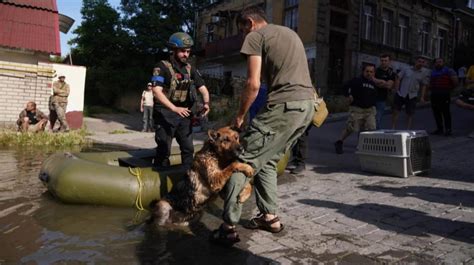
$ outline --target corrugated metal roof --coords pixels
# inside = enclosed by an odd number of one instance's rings
[[[59,20],[55,0],[33,1],[35,0],[3,0],[0,4],[0,46],[44,52],[60,55]],[[31,7],[34,3],[35,7]]]
[[[59,11],[57,9],[56,0],[2,0],[1,2],[8,4],[13,4],[13,5],[26,7],[33,8],[42,9],[55,12]]]

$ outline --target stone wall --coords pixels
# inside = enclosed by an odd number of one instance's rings
[[[49,115],[48,104],[48,100],[51,93],[52,78],[54,73],[52,66],[46,63],[31,64],[15,63],[4,61],[0,61],[0,126],[9,126],[15,123],[21,110],[25,108],[27,101],[35,101],[38,109]]]

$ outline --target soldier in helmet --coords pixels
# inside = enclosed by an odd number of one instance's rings
[[[169,158],[170,154],[172,139],[175,137],[180,147],[182,163],[185,167],[190,167],[192,162],[194,150],[193,143],[191,121],[193,116],[198,115],[192,112],[192,107],[197,99],[197,90],[201,94],[203,102],[202,116],[208,115],[209,109],[209,93],[200,74],[195,68],[190,65],[188,61],[193,43],[193,39],[187,34],[183,32],[178,32],[171,35],[169,39],[168,45],[171,51],[170,59],[160,61],[154,69],[152,78],[154,99],[155,103],[153,113],[153,117],[155,125],[155,140],[157,144],[156,155],[154,162],[155,167],[162,168],[170,166]]]

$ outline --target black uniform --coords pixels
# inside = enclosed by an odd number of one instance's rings
[[[193,115],[186,117],[182,117],[173,112],[163,105],[155,98],[153,117],[155,124],[155,141],[157,144],[156,155],[154,163],[158,168],[171,166],[169,160],[171,149],[172,139],[175,138],[180,147],[182,163],[185,167],[190,167],[192,163],[194,150],[192,132],[192,127],[191,120]],[[177,63],[172,57],[170,61],[177,81],[185,81],[183,80],[193,81],[194,84],[189,87],[184,101],[174,101],[168,97],[169,100],[176,106],[191,109],[196,100],[196,89],[204,85],[204,81],[198,72],[192,68],[188,71],[189,67],[178,62]],[[166,96],[170,89],[170,85],[172,80],[172,74],[168,67],[163,62],[159,62],[155,68],[153,80],[155,86],[159,86],[163,87],[163,91]]]

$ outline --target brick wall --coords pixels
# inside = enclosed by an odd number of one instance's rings
[[[32,64],[14,63],[0,60],[0,126],[9,126],[15,123],[21,110],[24,109],[28,101],[35,101],[38,109],[42,111],[47,115],[49,114],[48,105],[48,100],[51,93],[51,88],[53,73],[53,69],[51,64],[44,63]]]

